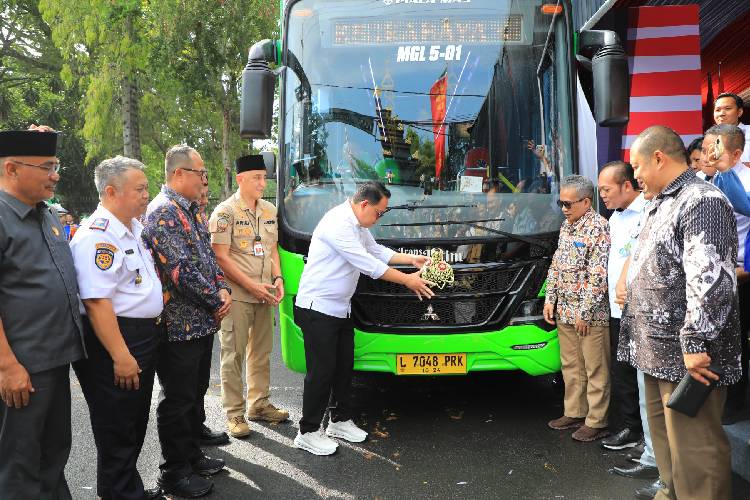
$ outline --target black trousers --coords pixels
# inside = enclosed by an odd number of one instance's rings
[[[199,441],[194,431],[196,419],[196,406],[202,395],[198,391],[200,375],[198,367],[207,350],[212,348],[213,334],[199,339],[184,341],[169,341],[161,343],[158,354],[157,373],[162,389],[157,410],[157,426],[162,453],[162,460],[160,464],[161,478],[167,481],[176,481],[191,474],[192,470],[191,464],[201,457],[202,453],[199,447]]]
[[[71,399],[69,374],[70,366],[66,365],[41,372],[30,374],[32,385],[35,390],[30,396],[30,405],[19,409],[9,408],[0,400],[0,498],[23,500],[69,500],[71,496],[64,474],[71,447]]]
[[[137,470],[137,461],[145,438],[149,417],[158,347],[165,335],[163,326],[157,325],[155,320],[118,318],[118,324],[125,343],[141,370],[138,390],[126,390],[114,385],[114,372],[112,359],[97,337],[88,319],[84,317],[83,325],[88,358],[75,363],[74,367],[89,408],[91,424],[97,451],[97,494],[104,500],[143,500],[145,487]]]
[[[313,432],[319,430],[326,408],[331,399],[331,421],[347,421],[351,418],[349,405],[354,353],[354,337],[353,324],[350,318],[337,318],[309,309],[295,307],[295,320],[303,332],[307,372],[304,381],[303,406],[303,414],[299,424],[301,433]]]
[[[210,384],[210,380],[213,342],[214,335],[211,335],[212,342],[208,346],[199,362],[198,368],[197,393],[196,404],[194,408],[193,423],[193,432],[196,437],[200,437],[202,426],[206,419],[204,399]]]
[[[609,427],[616,430],[629,428],[638,432],[642,432],[642,424],[640,416],[639,398],[637,376],[637,370],[628,363],[618,361],[616,356],[620,330],[620,319],[610,317],[609,325],[611,352],[610,372],[611,388],[611,393],[609,411]]]
[[[750,283],[746,283],[738,286],[739,312],[740,317],[741,349],[742,377],[737,383],[728,387],[726,403],[725,408],[731,410],[740,410],[745,406],[747,395],[749,377],[748,376],[748,365],[749,359],[748,354],[748,333],[750,330]]]

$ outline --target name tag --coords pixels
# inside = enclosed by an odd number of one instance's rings
[[[253,252],[254,256],[259,257],[260,257],[264,256],[264,252],[263,248],[262,243],[261,241],[255,241],[253,247]]]

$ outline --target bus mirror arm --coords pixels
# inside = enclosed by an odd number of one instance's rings
[[[254,44],[248,51],[248,64],[254,61],[257,62],[261,62],[272,63],[276,65],[278,64],[276,47],[277,47],[276,41],[268,39],[264,39]]]
[[[270,69],[269,62],[277,63],[276,41],[266,39],[256,43],[248,51],[248,62],[242,73],[242,88],[240,112],[240,137],[247,139],[263,139],[270,138],[272,125],[274,91],[276,83],[276,73]]]
[[[607,30],[584,30],[579,33],[579,53],[576,57],[583,67],[593,72],[594,115],[597,123],[603,127],[621,127],[628,123],[629,117],[629,75],[628,58],[616,32]]]
[[[579,37],[579,53],[591,57],[602,48],[608,46],[621,45],[620,39],[616,32],[608,30],[585,30],[580,32]]]

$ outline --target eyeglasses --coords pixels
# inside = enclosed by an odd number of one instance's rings
[[[25,166],[34,167],[43,170],[47,172],[48,177],[50,177],[54,174],[59,173],[61,167],[60,162],[53,162],[51,161],[43,163],[40,165],[31,164],[23,162],[13,159],[10,160],[13,162]]]
[[[187,171],[199,173],[199,175],[203,178],[208,178],[208,173],[206,169],[195,169],[184,167],[178,167],[181,169]]]
[[[587,198],[581,198],[581,199],[574,201],[567,201],[557,200],[556,204],[557,203],[558,207],[562,209],[562,208],[569,209],[575,204],[582,201]]]
[[[376,214],[378,218],[382,218],[384,215],[390,211],[390,208],[386,208],[385,210],[381,211],[377,209],[375,209]]]

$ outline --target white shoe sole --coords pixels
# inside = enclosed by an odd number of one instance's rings
[[[364,442],[367,438],[367,433],[363,436],[355,436],[341,432],[333,430],[327,429],[326,431],[326,435],[332,438],[337,438],[345,440],[349,442],[355,443],[359,443]]]
[[[628,442],[628,443],[617,445],[610,445],[602,444],[602,447],[609,450],[622,450],[630,448],[634,448],[639,444],[636,442]]]
[[[319,456],[326,456],[331,455],[335,453],[338,447],[331,449],[326,449],[316,448],[308,444],[297,438],[294,438],[294,445],[296,448],[304,450],[312,454]]]

